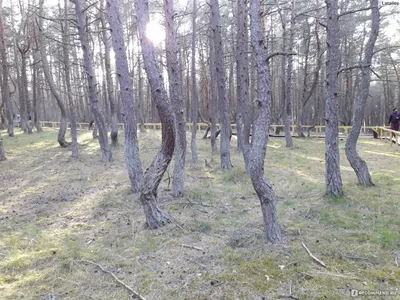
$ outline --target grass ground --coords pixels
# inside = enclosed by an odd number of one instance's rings
[[[359,149],[362,156],[368,162],[376,187],[364,188],[357,185],[356,179],[343,154],[344,141],[340,141],[341,155],[341,167],[345,191],[345,197],[329,200],[324,197],[324,141],[320,139],[295,139],[294,149],[285,149],[284,139],[271,139],[268,146],[266,165],[266,174],[274,185],[280,221],[284,230],[284,239],[280,244],[273,246],[265,242],[259,204],[249,179],[246,175],[240,155],[232,151],[233,171],[223,172],[218,169],[219,157],[210,153],[209,141],[198,139],[199,165],[187,163],[185,197],[174,200],[170,195],[168,180],[163,181],[159,191],[160,207],[184,225],[180,228],[175,224],[153,231],[143,229],[144,217],[137,195],[131,195],[125,166],[122,145],[113,150],[114,161],[107,165],[101,163],[97,141],[92,140],[89,132],[79,132],[80,158],[76,161],[71,160],[69,150],[58,148],[55,131],[47,130],[40,134],[26,135],[18,134],[12,139],[3,134],[8,160],[0,163],[0,299],[49,299],[52,294],[58,299],[129,299],[129,293],[108,274],[83,260],[96,262],[149,299],[349,299],[351,288],[368,292],[387,291],[398,294],[389,299],[400,299],[400,218],[399,214],[400,186],[399,170],[400,154],[381,141],[370,139],[361,139]],[[142,161],[146,167],[159,148],[160,132],[150,131],[139,136]],[[315,263],[302,246],[303,241],[313,254],[327,264],[327,270]],[[362,299],[381,299],[382,296],[366,296]],[[205,167],[204,159],[211,163],[212,167]]]

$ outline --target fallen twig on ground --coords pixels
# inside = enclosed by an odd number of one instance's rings
[[[310,257],[319,264],[325,268],[327,268],[326,264],[311,253],[311,252],[304,243],[303,241],[302,243],[301,243],[303,247],[307,252]]]
[[[185,248],[192,249],[200,251],[204,251],[204,250],[198,247],[193,246],[189,245],[181,244],[181,246]]]
[[[114,273],[103,268],[101,265],[91,261],[84,259],[83,259],[79,261],[91,264],[98,267],[99,268],[105,273],[107,273],[111,275],[119,284],[125,288],[130,292],[136,297],[141,300],[147,300],[144,297],[132,288],[130,287],[118,278]]]

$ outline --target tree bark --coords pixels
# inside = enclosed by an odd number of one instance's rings
[[[72,158],[77,159],[79,155],[79,152],[77,138],[77,130],[76,113],[73,98],[71,84],[70,63],[69,50],[70,52],[69,45],[69,31],[68,8],[68,0],[64,0],[64,25],[62,38],[63,40],[63,61],[65,73],[65,80],[69,107],[70,115],[71,137],[72,141],[71,148],[71,154]]]
[[[192,27],[192,42],[191,49],[192,53],[191,60],[191,65],[192,87],[192,119],[193,125],[192,130],[191,145],[192,163],[196,163],[198,161],[198,157],[196,143],[197,130],[198,112],[198,92],[196,76],[196,28],[197,8],[197,4],[196,0],[193,0],[193,4]]]
[[[229,112],[226,99],[225,74],[226,72],[224,64],[224,56],[221,33],[219,0],[211,0],[211,26],[213,35],[215,56],[215,63],[214,67],[215,69],[218,88],[218,99],[220,118],[221,135],[220,138],[220,149],[221,169],[226,170],[232,168],[230,153],[230,142],[231,130]]]
[[[339,34],[338,11],[338,0],[326,0],[327,8],[327,51],[326,74],[326,80],[325,101],[326,105],[325,110],[326,129],[325,134],[325,166],[326,170],[325,174],[326,184],[326,192],[328,196],[343,196],[343,191],[342,180],[340,170],[339,144],[338,133],[338,74],[340,54],[339,51]]]
[[[249,63],[248,58],[248,17],[247,0],[237,0],[237,51],[236,55],[237,59],[237,65],[236,69],[237,79],[237,95],[238,99],[237,104],[237,126],[238,150],[241,151],[248,148],[247,146],[243,147],[243,145],[249,145],[251,122],[250,116],[249,91],[249,71],[248,67]],[[246,169],[248,172],[248,155],[244,155]],[[243,126],[239,125],[243,123]]]
[[[373,184],[366,162],[358,155],[356,147],[364,117],[366,103],[368,98],[371,76],[370,66],[372,62],[372,58],[374,50],[374,46],[378,36],[379,30],[380,15],[378,5],[378,0],[370,0],[371,12],[371,16],[372,22],[369,37],[364,50],[364,58],[361,63],[361,85],[359,89],[358,94],[355,100],[352,121],[352,127],[346,142],[345,150],[347,158],[357,177],[360,185],[367,186],[372,186]]]
[[[165,225],[170,222],[170,218],[163,212],[159,208],[157,204],[157,190],[161,180],[172,158],[174,151],[176,135],[175,130],[174,116],[171,105],[168,100],[167,93],[163,83],[163,78],[156,62],[154,45],[146,37],[146,27],[149,21],[149,13],[148,0],[135,0],[135,5],[138,22],[139,31],[139,35],[141,43],[144,66],[148,78],[153,100],[158,110],[162,125],[162,142],[161,149],[158,153],[145,173],[140,189],[140,200],[144,209],[146,219],[146,223],[149,228],[155,229]]]
[[[255,67],[258,75],[258,116],[255,122],[255,127],[252,140],[251,149],[242,153],[248,153],[249,167],[250,175],[253,186],[259,198],[264,221],[265,232],[267,239],[273,243],[278,243],[281,239],[281,229],[277,217],[274,192],[270,183],[264,175],[264,163],[267,146],[270,120],[271,102],[271,96],[269,88],[268,68],[266,62],[266,55],[262,31],[260,24],[260,0],[252,0],[250,6],[251,30],[251,41],[255,63]]]
[[[111,118],[111,131],[110,135],[112,146],[118,146],[118,125],[115,106],[115,101],[113,84],[112,77],[110,55],[110,49],[107,32],[108,31],[104,30],[106,26],[103,13],[101,15],[101,21],[103,29],[102,34],[103,41],[104,45],[105,57],[104,55],[105,61],[105,68],[107,91],[108,99],[110,108]],[[101,0],[101,5],[103,8],[103,0]],[[119,17],[119,13],[115,16]],[[116,53],[118,51],[113,51]],[[129,88],[132,89],[132,86]],[[126,50],[125,55],[126,57]],[[115,6],[118,7],[118,5]],[[136,127],[135,131],[136,133]],[[124,47],[125,49],[125,44]],[[133,98],[133,93],[132,96]],[[136,122],[135,125],[136,126]]]
[[[13,113],[12,105],[10,100],[9,79],[9,68],[7,60],[7,47],[4,34],[3,8],[2,4],[2,0],[0,0],[0,36],[1,48],[2,70],[2,76],[3,74],[2,83],[2,98],[5,105],[7,120],[8,125],[7,130],[9,136],[12,137],[14,136],[14,132]]]
[[[4,149],[3,140],[0,134],[0,161],[2,161],[6,160],[5,150]]]
[[[216,77],[215,64],[216,59],[215,58],[214,42],[211,37],[210,41],[210,94],[211,92],[210,99],[210,119],[211,127],[210,131],[211,137],[211,145],[212,153],[216,153],[218,151],[217,146],[216,139],[217,125],[216,127],[218,112],[218,97]]]
[[[50,70],[47,58],[44,41],[43,32],[43,20],[39,16],[39,46],[42,64],[43,71],[45,75],[46,80],[48,84],[52,94],[56,100],[57,103],[60,109],[61,115],[60,126],[58,134],[58,141],[61,147],[66,147],[70,144],[65,140],[66,129],[67,131],[66,109],[64,104],[59,93],[58,92]],[[39,0],[39,10],[41,16],[43,12],[43,4],[44,0]]]
[[[172,190],[174,197],[183,197],[185,160],[186,148],[186,127],[182,95],[182,91],[180,71],[180,65],[178,61],[175,28],[174,13],[173,0],[164,0],[164,4],[166,27],[166,38],[165,42],[166,48],[166,59],[168,72],[169,86],[169,92],[173,110],[175,115],[176,133],[176,137],[174,157],[174,164]]]
[[[29,42],[25,45],[21,45],[17,43],[17,47],[20,53],[21,57],[21,88],[19,97],[20,101],[20,114],[22,127],[25,133],[32,134],[32,127],[28,117],[30,109],[29,108],[29,96],[28,87],[27,72],[26,59],[27,59],[26,55],[30,48],[30,44]]]
[[[93,55],[89,47],[89,43],[88,36],[86,29],[86,22],[84,17],[84,13],[81,0],[75,0],[75,8],[79,35],[83,52],[84,60],[84,67],[87,79],[89,92],[89,96],[92,110],[97,128],[99,133],[99,142],[102,153],[102,161],[107,162],[111,161],[112,156],[109,143],[108,142],[107,130],[104,117],[101,112],[98,101],[97,89],[95,79],[95,75],[93,67]]]
[[[284,95],[284,102],[285,106],[284,110],[285,122],[285,133],[286,147],[293,147],[293,139],[291,135],[291,130],[290,125],[291,127],[292,105],[292,93],[293,85],[292,81],[293,63],[293,55],[284,56],[287,61],[286,81]],[[293,52],[294,41],[295,19],[295,0],[292,0],[291,11],[289,38],[288,52],[291,53]]]
[[[136,121],[134,107],[134,101],[133,82],[129,73],[128,62],[126,53],[126,49],[124,41],[122,24],[121,24],[119,11],[118,0],[107,0],[107,4],[108,18],[111,29],[112,44],[115,53],[116,69],[119,80],[121,98],[125,113],[124,118],[125,155],[126,159],[126,164],[131,184],[131,188],[133,192],[138,193],[143,176],[142,166],[139,155],[139,151],[137,135]]]

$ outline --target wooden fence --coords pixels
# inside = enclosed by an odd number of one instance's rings
[[[308,131],[310,129],[311,132],[317,135],[324,135],[326,126],[319,125],[315,126],[307,125],[303,125],[302,127],[304,131]],[[40,121],[41,127],[47,127],[58,128],[60,123],[61,122],[45,121]],[[148,129],[161,130],[161,123],[144,123],[144,128]],[[378,126],[363,126],[361,131],[366,134],[374,132],[377,132]],[[273,124],[269,127],[275,132],[283,132],[284,128],[284,125],[277,125]],[[341,134],[348,135],[351,126],[339,126],[339,131]],[[197,123],[197,130],[206,130],[210,124],[207,123]],[[89,129],[89,123],[83,123],[77,123],[77,127],[80,129]],[[193,126],[193,123],[187,122],[186,126],[188,130],[191,130]],[[292,134],[296,131],[297,127],[295,124],[290,126]],[[124,123],[119,123],[118,125],[120,129],[124,129]],[[231,124],[231,129],[236,129],[237,125],[235,124]],[[218,130],[221,124],[216,124]],[[384,127],[378,127],[383,129]],[[139,128],[140,124],[137,125]],[[69,128],[69,122],[68,125]]]

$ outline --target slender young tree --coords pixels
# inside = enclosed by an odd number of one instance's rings
[[[81,0],[75,0],[75,9],[77,21],[78,31],[84,58],[84,67],[88,84],[89,95],[91,106],[99,136],[99,142],[102,154],[102,162],[108,162],[111,160],[112,156],[109,143],[108,142],[107,130],[105,120],[99,106],[98,99],[95,75],[93,67],[93,55],[91,50],[89,46],[89,42],[87,30],[87,25],[85,20],[85,16]]]
[[[249,99],[249,70],[248,47],[248,17],[247,0],[237,0],[237,36],[236,59],[237,67],[236,65],[237,79],[237,95],[238,99],[237,106],[237,126],[238,146],[238,150],[242,152],[243,148],[242,143],[248,145],[249,143],[251,123]],[[246,168],[248,167],[247,155],[244,156]],[[242,129],[244,139],[238,138],[242,136]],[[240,122],[244,125],[240,126]]]
[[[191,61],[192,90],[192,120],[193,124],[192,129],[191,145],[192,163],[196,163],[198,161],[198,157],[196,144],[197,128],[198,112],[199,114],[198,105],[198,91],[196,75],[196,28],[197,8],[197,4],[196,0],[193,0],[192,30]]]
[[[183,195],[185,159],[186,153],[186,125],[184,115],[184,109],[183,105],[181,80],[179,64],[177,54],[176,35],[173,0],[164,0],[164,7],[166,26],[166,37],[165,41],[166,51],[166,58],[169,83],[169,93],[175,117],[176,131],[176,139],[174,157],[173,186],[172,187],[174,197],[180,197]]]
[[[69,34],[68,5],[68,0],[64,0],[64,23],[62,36],[63,44],[63,61],[65,73],[65,79],[68,102],[70,114],[71,137],[72,141],[71,146],[71,154],[72,158],[77,159],[79,155],[79,151],[77,139],[77,131],[76,112],[74,104],[74,101],[72,93],[71,81],[71,77],[70,58],[69,53],[70,49],[69,45],[70,41]]]
[[[366,186],[371,186],[373,183],[366,163],[359,155],[356,148],[357,143],[364,118],[366,102],[368,98],[371,79],[371,74],[370,67],[372,63],[372,59],[374,52],[374,48],[378,35],[380,18],[379,5],[378,0],[370,0],[371,14],[371,24],[369,36],[364,51],[364,57],[361,63],[361,82],[358,94],[355,100],[352,121],[352,127],[346,142],[345,152],[348,160],[358,179],[359,184]]]
[[[7,129],[9,137],[13,137],[14,135],[13,113],[12,106],[10,98],[9,81],[9,67],[7,59],[7,46],[4,33],[4,28],[3,11],[2,0],[0,0],[0,36],[1,48],[2,70],[2,97],[5,107],[8,125]]]
[[[103,29],[102,33],[102,37],[104,46],[105,56],[104,54],[105,64],[105,68],[107,91],[107,95],[110,107],[111,121],[111,132],[110,134],[112,146],[118,146],[118,125],[116,112],[114,91],[112,77],[111,66],[110,53],[110,49],[107,31],[105,30],[106,26],[105,21],[104,14],[101,14],[101,18],[100,18]],[[103,0],[101,0],[101,7],[103,7]],[[117,53],[117,52],[114,47],[114,52]]]
[[[325,140],[325,166],[326,192],[328,196],[343,196],[343,191],[342,180],[340,170],[339,144],[338,133],[338,76],[340,56],[339,45],[340,47],[339,34],[338,7],[338,0],[326,0],[327,24],[326,23],[327,34],[326,39],[327,47],[326,76],[325,99],[325,119],[326,123]]]
[[[256,70],[258,79],[258,116],[255,122],[255,128],[253,131],[253,136],[251,146],[245,143],[241,144],[245,147],[243,154],[248,156],[248,166],[249,172],[253,186],[259,198],[263,216],[265,232],[267,239],[273,243],[278,243],[281,239],[281,228],[277,218],[274,192],[271,184],[264,175],[264,164],[267,146],[270,121],[271,105],[271,94],[269,86],[269,75],[267,61],[266,47],[264,43],[263,31],[261,27],[260,10],[260,0],[252,0],[250,4],[251,36],[251,42]],[[244,133],[242,133],[242,141],[244,138]]]
[[[68,147],[69,143],[65,140],[65,136],[67,128],[67,115],[65,106],[62,100],[61,96],[58,91],[52,75],[50,71],[44,40],[43,25],[43,18],[41,17],[43,14],[43,6],[44,0],[39,0],[39,19],[38,25],[39,29],[39,48],[41,59],[43,72],[51,92],[57,103],[60,109],[61,115],[61,119],[60,126],[58,134],[58,142],[61,147]]]
[[[286,79],[284,95],[285,102],[284,100],[285,107],[284,110],[285,127],[285,131],[286,147],[293,147],[293,139],[291,135],[291,131],[290,129],[292,117],[292,96],[293,84],[292,80],[293,64],[293,56],[289,54],[286,58],[287,62]],[[291,9],[290,27],[289,34],[289,38],[288,51],[289,53],[293,52],[294,42],[295,15],[295,0],[292,0]]]
[[[226,72],[224,64],[224,56],[221,31],[220,17],[219,0],[211,0],[211,26],[213,35],[215,56],[215,65],[213,66],[215,69],[218,88],[218,98],[220,118],[221,133],[220,134],[220,147],[221,169],[226,170],[232,168],[230,153],[230,138],[231,132],[229,112],[228,106],[226,102],[226,91],[225,82]]]
[[[218,121],[218,96],[217,77],[215,67],[216,60],[215,57],[215,44],[212,38],[209,40],[210,46],[210,62],[209,64],[210,70],[210,120],[211,148],[213,153],[217,153],[217,144],[216,140],[217,134],[217,127],[216,125]]]
[[[112,43],[115,54],[115,59],[117,75],[119,80],[121,100],[124,108],[124,125],[125,147],[125,158],[131,185],[132,192],[138,192],[140,187],[140,183],[143,177],[142,165],[140,160],[137,133],[134,104],[133,82],[129,73],[128,62],[124,40],[122,24],[121,23],[119,11],[118,0],[107,0],[107,4],[108,20],[110,24]]]
[[[141,44],[144,66],[148,79],[151,90],[152,97],[158,111],[162,125],[162,140],[161,149],[153,160],[151,164],[145,172],[140,191],[140,200],[144,209],[146,219],[146,223],[149,228],[155,229],[165,225],[171,221],[168,215],[161,211],[157,204],[157,190],[163,176],[172,158],[174,151],[176,137],[174,116],[171,105],[168,100],[167,93],[163,83],[163,79],[156,60],[154,45],[146,36],[146,27],[149,22],[149,5],[148,0],[135,0],[136,15],[138,20],[139,36]]]

